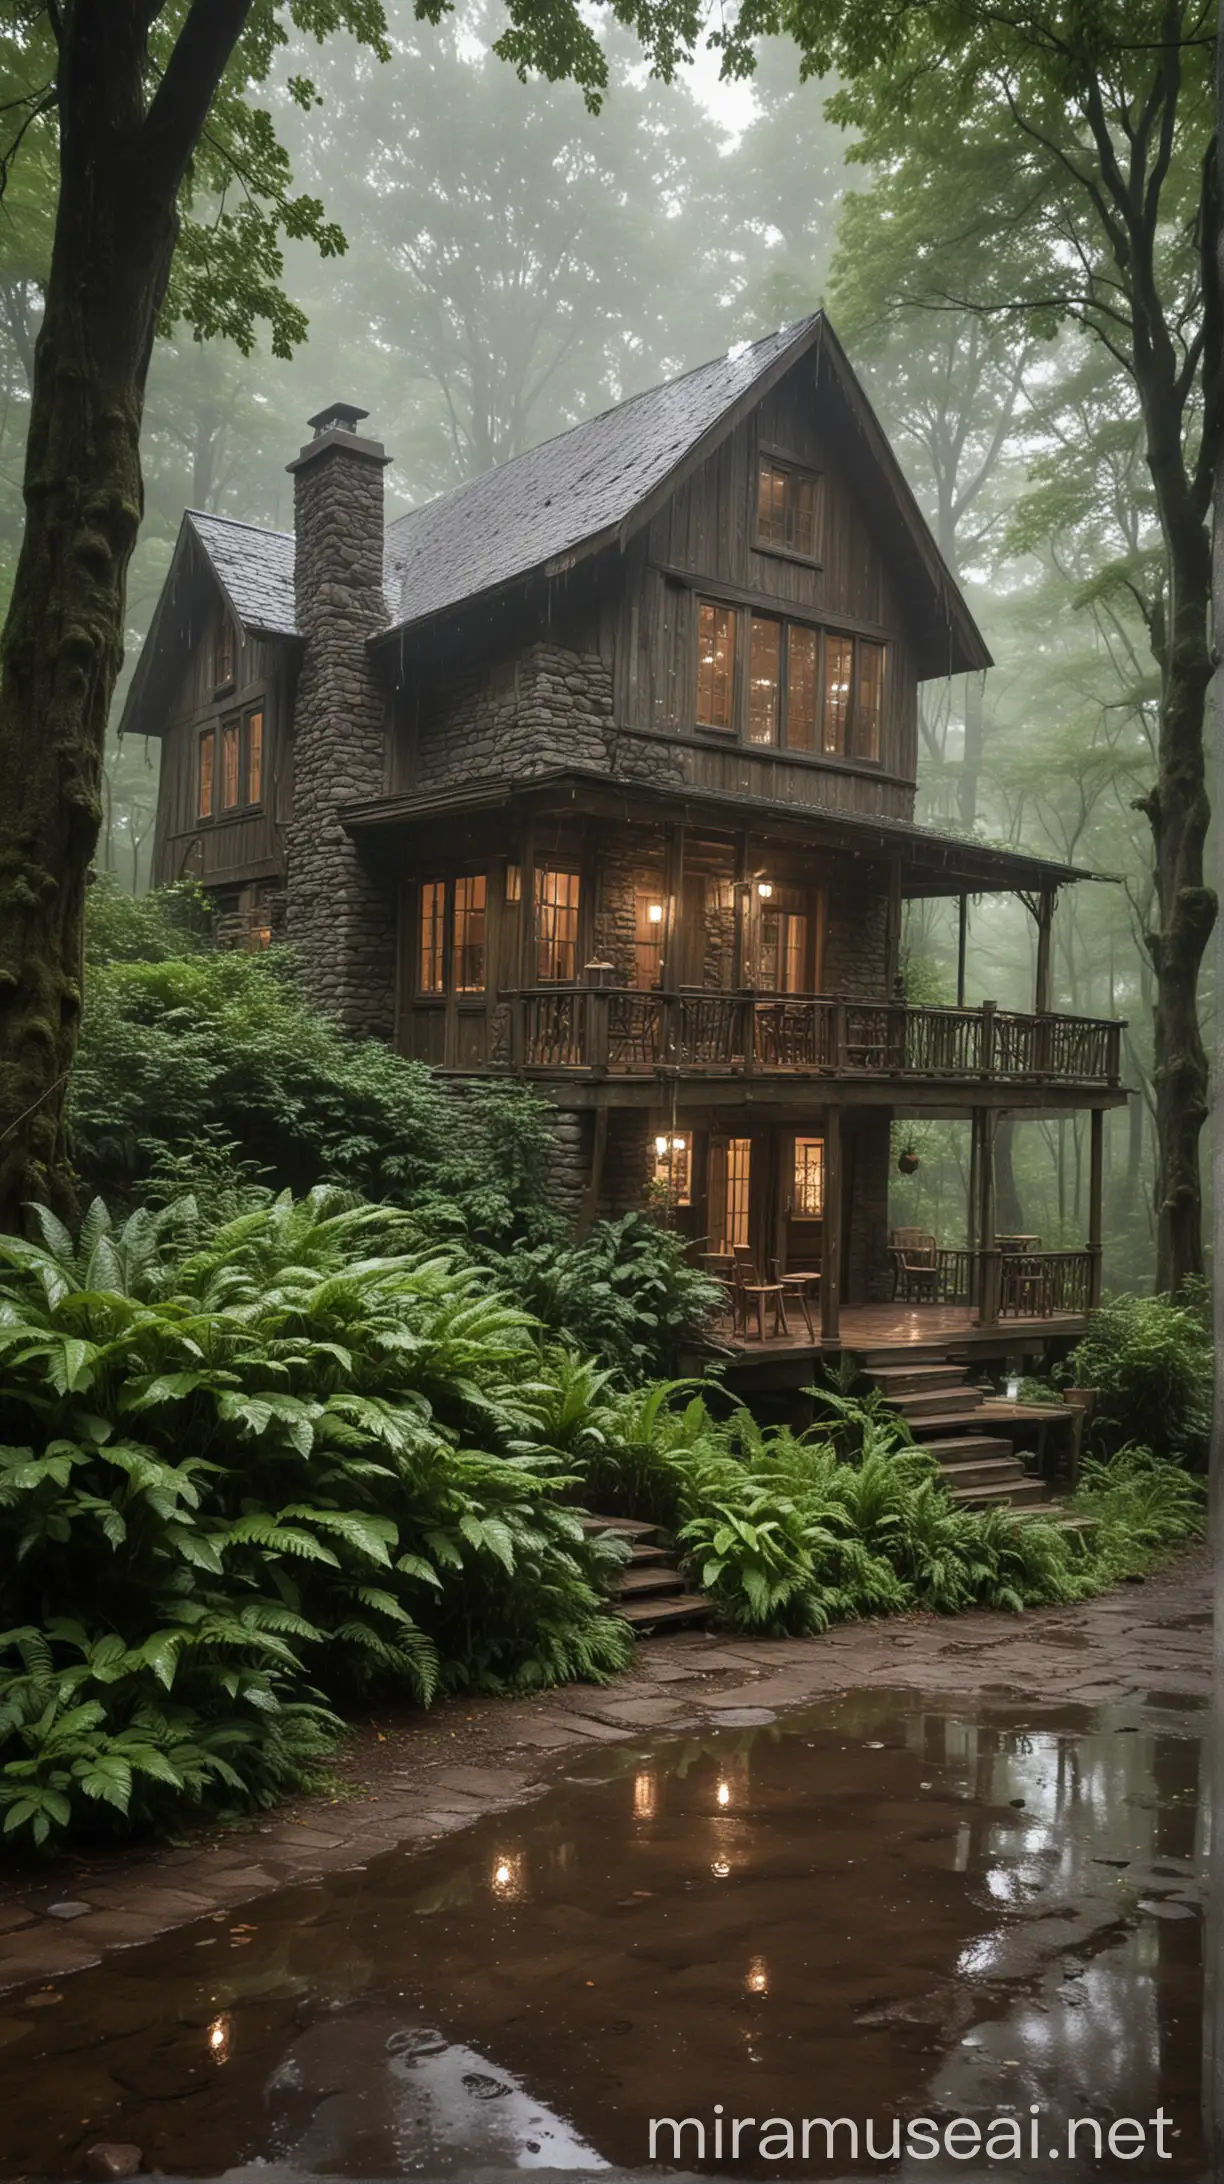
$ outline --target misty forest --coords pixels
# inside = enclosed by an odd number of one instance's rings
[[[1211,498],[1222,428],[1212,11],[1200,0],[1028,0],[1006,21],[978,0],[931,0],[894,18],[847,0],[768,0],[713,29],[682,4],[396,0],[6,0],[0,26],[0,1802],[18,1839],[172,1824],[177,1804],[265,1804],[308,1776],[363,1693],[517,1689],[612,1674],[662,1614],[798,1636],[857,1615],[1078,1601],[1200,1533],[1210,1400],[1208,1054],[1214,1039],[1207,789]],[[541,783],[438,814],[436,879],[420,817],[362,768],[427,655],[410,635],[369,684],[391,541],[417,538],[442,625],[499,533],[473,518],[457,550],[427,504],[538,450],[518,478],[551,480],[546,442],[687,374],[636,413],[700,440],[741,399],[777,419],[811,357],[838,461],[874,465],[861,508],[894,512],[913,619],[924,616],[913,827],[879,628],[842,601],[846,635],[818,629],[817,471],[762,430],[748,523],[777,571],[766,599],[660,567],[661,616],[689,612],[707,804],[575,773],[582,828]],[[255,863],[241,910],[157,849],[176,796],[162,728],[119,735],[125,703],[148,724],[173,651],[244,711],[191,734],[190,827],[269,802],[281,726],[242,665],[301,642],[289,883],[323,841],[348,893],[316,890],[286,935]],[[480,705],[569,706],[602,753],[619,697],[591,642],[558,635],[588,581],[560,531],[535,571],[559,614],[509,668],[481,666]],[[938,1443],[870,1316],[905,1307],[963,1402],[998,1401],[995,1439]],[[850,782],[784,824],[754,787],[764,851],[726,805],[772,740],[780,774]],[[183,510],[257,529],[224,550],[268,590],[257,616],[238,582],[217,621]],[[657,1526],[671,1563],[642,1612],[613,1615],[626,1549],[588,1510]],[[310,653],[364,586],[368,609],[339,703]],[[378,856],[411,836],[399,954],[375,930]],[[630,511],[642,440],[608,497],[606,567],[632,568]],[[865,815],[892,814],[892,879],[859,901]],[[361,931],[411,1038],[343,970]],[[621,926],[601,856],[638,813]],[[887,1085],[921,1036],[931,1082],[905,1113]],[[826,826],[834,885],[803,867],[799,825]],[[854,1082],[808,1115],[785,1074]],[[564,519],[550,485],[522,491],[541,536]],[[434,679],[461,687],[467,641],[457,620]],[[828,485],[829,535],[868,520]],[[339,524],[344,582],[314,569]]]
[[[392,456],[388,512],[413,505],[710,356],[827,306],[998,664],[922,686],[918,816],[939,826],[1037,850],[1116,880],[1065,891],[1053,934],[1053,1006],[1088,1016],[1126,1018],[1126,1077],[1136,1096],[1105,1122],[1105,1269],[1109,1287],[1155,1278],[1159,1195],[1153,934],[1162,931],[1150,809],[1168,658],[1169,559],[1145,439],[1145,401],[1120,332],[1119,283],[1088,198],[1024,206],[1026,142],[1010,143],[1003,94],[950,144],[933,116],[902,134],[869,85],[831,94],[828,80],[801,81],[794,43],[768,39],[750,80],[720,84],[715,55],[666,84],[652,78],[629,31],[608,35],[608,96],[593,115],[572,83],[522,82],[493,52],[497,11],[462,8],[434,26],[393,9],[387,62],[342,35],[307,55],[318,98],[303,112],[285,89],[302,53],[279,56],[266,96],[300,195],[320,200],[346,247],[322,258],[314,239],[286,242],[283,288],[303,316],[278,344],[263,320],[241,346],[182,317],[158,334],[141,439],[146,510],[130,572],[123,644],[130,675],[186,506],[285,529],[292,519],[287,463],[312,413],[337,397],[362,404]],[[1200,166],[1210,128],[1194,73],[1150,115],[1157,282],[1183,385],[1180,438],[1192,469],[1202,429]],[[9,583],[23,528],[21,486],[34,353],[52,226],[51,152],[44,140],[16,161],[5,193],[1,301],[0,536]],[[1005,1126],[999,1153],[1000,1227],[1071,1243],[1083,1231],[1087,1117]],[[116,739],[121,683],[105,750],[97,867],[136,894],[149,885],[159,748]],[[1033,989],[1034,921],[1012,897],[970,907],[966,998],[1024,1007]],[[923,1124],[898,1135],[921,1165],[896,1191],[894,1219],[945,1230],[964,1204],[969,1146],[957,1125]],[[956,906],[911,905],[904,938],[906,991],[924,1002],[955,998]],[[1196,939],[1198,1041],[1210,1043],[1212,1008],[1204,929]],[[1202,1119],[1204,1069],[1198,1046],[1177,1096]],[[989,174],[993,198],[968,250],[962,216]],[[1201,1271],[1201,1239],[1182,1263]]]

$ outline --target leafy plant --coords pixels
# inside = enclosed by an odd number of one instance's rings
[[[693,1341],[714,1318],[723,1300],[718,1286],[685,1258],[685,1241],[644,1214],[635,1212],[600,1224],[578,1244],[550,1242],[509,1254],[505,1269],[506,1285],[548,1326],[566,1330],[580,1347],[616,1364],[630,1379],[675,1372],[682,1346]]]
[[[602,1608],[621,1548],[587,1536],[566,1498],[575,1480],[540,1428],[562,1410],[531,1318],[490,1290],[486,1274],[454,1252],[393,1251],[398,1216],[320,1189],[298,1202],[287,1193],[209,1230],[191,1198],[134,1214],[118,1229],[97,1201],[74,1239],[44,1210],[39,1243],[0,1239],[0,1793],[8,1828],[40,1840],[67,1827],[157,1821],[182,1802],[259,1804],[305,1773],[339,1731],[331,1706],[374,1684],[429,1701],[441,1688],[526,1688],[562,1677],[608,1675],[627,1658],[629,1631]]]
[[[1205,1465],[1211,1422],[1213,1355],[1209,1310],[1202,1294],[1183,1294],[1182,1300],[1126,1295],[1106,1300],[1091,1318],[1087,1332],[1058,1373],[1063,1384],[1096,1389],[1097,1403],[1092,1425],[1093,1440],[1102,1452],[1113,1453],[1132,1441],[1198,1469]]]

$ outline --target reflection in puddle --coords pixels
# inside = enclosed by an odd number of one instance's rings
[[[358,1872],[256,1904],[232,1930],[206,1922],[67,1982],[56,2010],[0,2004],[0,2176],[72,2176],[94,2139],[135,2140],[149,2168],[200,2177],[263,2161],[302,2176],[464,2178],[534,2168],[570,2172],[645,2168],[650,2116],[871,2117],[885,2146],[897,2116],[1025,2117],[1038,2105],[1061,2134],[1067,2117],[1172,2116],[1165,2176],[1197,2174],[1200,1967],[1197,1721],[1189,1714],[934,1706],[913,1695],[870,1691],[761,1726],[724,1727],[581,1760],[529,1811],[493,1816],[421,1857],[395,1853]],[[874,2160],[761,2161],[749,2135],[737,2159],[697,2165],[726,2176],[883,2174]],[[1137,2173],[1087,2152],[1060,2163],[1063,2176]],[[1007,2176],[1056,2175],[1044,2159],[1007,2163]],[[904,2159],[890,2176],[936,2174]]]

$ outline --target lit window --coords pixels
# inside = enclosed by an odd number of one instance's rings
[[[735,649],[735,613],[731,608],[701,601],[698,614],[697,722],[701,725],[729,730],[733,724]]]
[[[781,623],[775,620],[753,615],[750,628],[748,713],[748,739],[752,744],[773,745],[778,741],[780,683]]]
[[[259,804],[262,792],[262,765],[263,719],[262,711],[256,711],[247,716],[247,803]]]
[[[214,731],[210,729],[201,734],[198,747],[199,756],[198,813],[201,818],[211,817],[214,809],[216,740]]]
[[[485,988],[486,894],[486,876],[482,875],[460,876],[455,882],[454,933],[454,983],[456,991],[462,993],[483,992]]]
[[[883,704],[884,649],[882,645],[860,640],[858,645],[857,680],[854,720],[854,750],[858,758],[875,761],[880,757]]]
[[[418,988],[422,994],[439,994],[445,991],[444,941],[445,937],[445,881],[434,881],[421,884],[419,896],[419,933]]]
[[[786,743],[790,749],[814,752],[816,748],[816,714],[818,635],[816,630],[799,625],[789,625],[787,641]]]
[[[843,754],[847,748],[846,735],[849,717],[854,643],[850,638],[826,635],[824,643],[823,738],[823,748],[826,753]]]
[[[811,559],[816,555],[817,494],[818,480],[814,475],[762,457],[758,472],[757,545]]]
[[[751,1139],[736,1138],[714,1143],[710,1148],[709,1226],[711,1248],[719,1254],[746,1248],[749,1240],[749,1218]]]
[[[656,1136],[654,1142],[655,1159],[654,1180],[657,1187],[666,1194],[668,1202],[675,1206],[691,1205],[692,1133],[663,1133]]]
[[[536,975],[539,983],[561,983],[573,981],[577,975],[579,912],[579,876],[576,872],[537,867],[535,878],[536,915]]]
[[[239,794],[240,725],[236,720],[222,724],[221,767],[221,802],[223,810],[232,810],[238,807]]]
[[[507,864],[505,883],[505,900],[507,904],[518,904],[521,899],[521,868],[517,863]]]
[[[824,1141],[817,1137],[796,1137],[795,1144],[793,1197],[793,1212],[798,1216],[808,1218],[822,1217],[824,1204]]]

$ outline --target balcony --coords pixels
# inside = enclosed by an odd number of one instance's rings
[[[556,1077],[647,1078],[661,1072],[716,1077],[862,1079],[1115,1088],[1120,1082],[1122,1022],[1048,1014],[1022,1016],[986,1002],[979,1007],[911,1007],[904,1003],[866,1003],[823,996],[763,996],[755,993],[655,992],[619,987],[543,987],[500,996],[489,1011],[487,1056],[475,1066]]]

